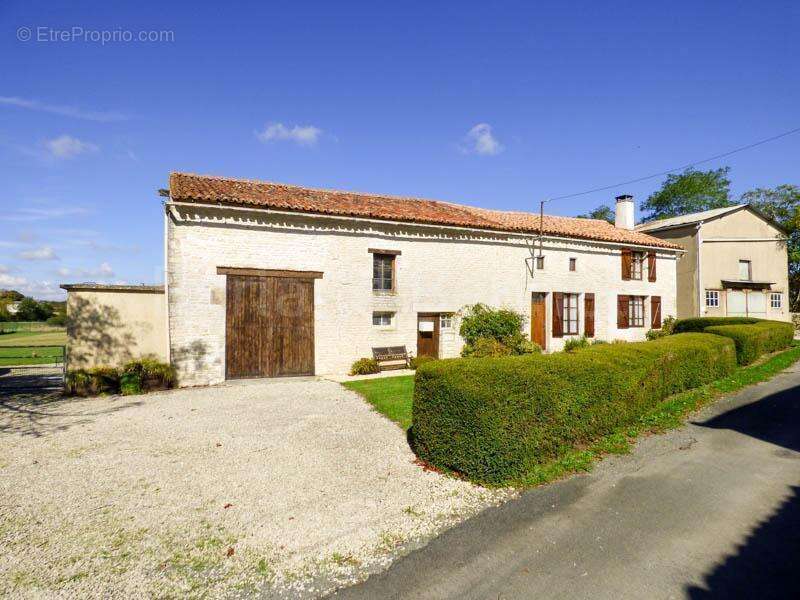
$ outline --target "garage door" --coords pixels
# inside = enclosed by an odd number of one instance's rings
[[[747,306],[745,292],[743,291],[728,290],[727,295],[727,316],[747,316]]]
[[[257,275],[244,275],[233,270],[227,273],[226,296],[226,377],[230,379],[253,377],[272,377],[302,375],[312,375],[314,371],[314,280],[312,276],[304,277],[296,272],[278,272],[291,274],[287,276]]]

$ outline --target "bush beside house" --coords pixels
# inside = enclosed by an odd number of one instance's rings
[[[633,422],[646,411],[669,395],[707,383],[730,373],[736,366],[735,342],[722,336],[692,333],[672,336],[649,342],[592,346],[577,353],[559,353],[550,355],[437,361],[424,365],[417,371],[413,407],[413,433],[415,450],[422,459],[438,467],[458,472],[477,482],[496,485],[516,482],[533,467],[558,457],[577,445],[584,444]]]
[[[169,389],[175,386],[176,380],[175,368],[171,365],[149,358],[142,358],[125,364],[121,369],[112,367],[96,367],[88,369],[77,369],[69,371],[66,376],[65,390],[68,395],[83,396],[90,396],[121,393],[125,395],[130,395]]]

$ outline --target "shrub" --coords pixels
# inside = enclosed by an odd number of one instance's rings
[[[67,319],[65,313],[59,313],[47,319],[46,323],[51,326],[58,327],[66,327]]]
[[[705,332],[731,338],[734,342],[736,347],[737,361],[742,365],[750,364],[764,354],[773,352],[788,347],[792,342],[794,334],[794,328],[793,323],[763,320],[753,324],[742,324],[711,326],[705,328]]]
[[[697,317],[677,320],[674,324],[673,333],[702,332],[709,326],[743,324],[752,324],[757,323],[759,319],[748,317]]]
[[[136,395],[142,393],[142,383],[141,376],[137,373],[123,373],[120,378],[120,390],[123,395]]]
[[[513,334],[502,340],[502,343],[509,348],[512,355],[537,354],[542,352],[542,348],[537,344],[527,339],[519,330]]]
[[[462,311],[459,333],[468,345],[473,345],[479,338],[490,338],[505,343],[511,338],[519,334],[525,321],[525,316],[510,309],[494,309],[484,304],[479,303],[466,307]]]
[[[125,380],[128,382],[129,390],[133,390],[134,382],[138,377],[140,390],[146,392],[168,389],[174,386],[176,379],[176,372],[173,366],[150,357],[143,358],[126,363],[123,368],[123,374],[130,376]],[[137,393],[131,391],[128,393]]]
[[[424,356],[418,356],[410,358],[410,368],[416,370],[420,366],[428,362],[437,360],[436,358],[429,356],[422,355]]]
[[[497,485],[518,482],[534,467],[561,456],[577,445],[585,444],[634,422],[645,412],[669,395],[707,383],[730,373],[736,367],[734,342],[719,336],[700,334],[673,335],[656,341],[591,347],[574,354],[561,353],[533,356],[435,361],[416,372],[413,408],[413,433],[415,450],[422,459],[438,467],[459,472],[477,482]]]
[[[480,358],[493,357],[508,356],[512,354],[512,349],[501,342],[493,338],[485,338],[479,338],[472,343],[465,345],[462,351],[462,356],[467,357]]]
[[[676,321],[675,317],[670,316],[663,320],[661,329],[652,329],[647,332],[646,335],[647,340],[654,340],[672,334]]]
[[[584,335],[578,338],[574,337],[566,339],[563,348],[565,352],[574,352],[574,351],[582,348],[586,348],[590,346],[590,342]]]
[[[81,396],[91,396],[103,394],[113,394],[119,392],[120,378],[120,373],[116,368],[110,367],[96,367],[89,369],[83,369],[73,370],[67,373],[65,387],[67,394]]]
[[[360,358],[353,363],[350,370],[350,375],[359,375],[374,374],[380,372],[380,369],[377,361],[372,358]]]

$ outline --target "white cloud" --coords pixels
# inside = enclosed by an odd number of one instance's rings
[[[101,122],[125,121],[131,118],[129,115],[115,111],[87,111],[71,106],[46,104],[34,99],[28,99],[17,97],[0,96],[0,105],[10,106],[80,119]]]
[[[9,275],[5,273],[0,273],[0,287],[6,287],[23,286],[28,284],[27,280],[23,277],[17,277]]]
[[[70,275],[71,271],[70,269],[65,267],[62,267],[56,270],[59,276],[65,277]]]
[[[256,133],[257,138],[262,142],[267,143],[275,141],[291,141],[302,146],[312,146],[317,143],[322,133],[321,129],[311,125],[303,126],[296,125],[290,128],[287,127],[281,123],[268,123],[263,131]]]
[[[108,279],[113,278],[115,275],[113,268],[108,262],[102,262],[98,267],[89,269],[81,268],[72,269],[67,267],[62,267],[56,270],[59,276],[64,277],[73,276],[77,278]]]
[[[69,159],[88,152],[94,152],[98,150],[98,146],[92,143],[83,141],[65,134],[53,139],[44,141],[45,150],[53,157],[60,159]]]
[[[9,268],[8,267],[4,265],[0,265],[0,274],[9,272]]]
[[[58,258],[51,246],[43,246],[41,247],[20,252],[18,256],[22,259],[34,261],[45,260],[54,260]]]
[[[0,220],[11,221],[36,221],[54,219],[87,214],[90,211],[81,207],[53,207],[51,208],[23,208],[6,214],[0,215]]]
[[[503,151],[504,147],[494,135],[491,126],[486,123],[479,123],[470,129],[463,140],[462,151],[466,153],[472,153],[482,155],[496,155]]]

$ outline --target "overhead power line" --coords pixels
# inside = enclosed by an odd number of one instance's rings
[[[690,163],[679,167],[637,178],[576,193],[554,197],[547,200],[545,202],[571,198],[597,192],[609,190],[618,187],[648,180],[657,177],[667,175],[676,171],[681,171],[709,162],[732,155],[739,152],[753,148],[778,139],[800,132],[800,127],[798,127],[768,138],[710,157]]]

